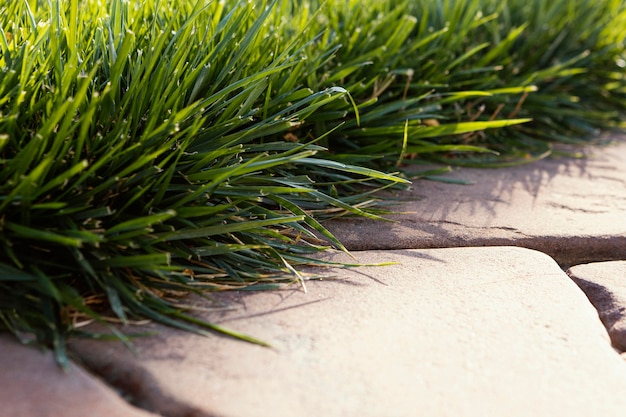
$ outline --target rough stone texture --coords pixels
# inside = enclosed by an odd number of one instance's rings
[[[626,261],[616,261],[612,262],[600,262],[574,266],[566,272],[581,288],[598,311],[599,316],[608,331],[614,346],[622,351],[626,351]]]
[[[241,292],[218,294],[216,300],[228,309],[202,313],[202,317],[273,343],[271,349],[222,337],[205,338],[152,325],[150,329],[161,329],[159,336],[136,340],[138,359],[118,343],[73,342],[72,351],[84,360],[129,366],[128,373],[149,375],[154,384],[171,396],[214,415],[235,417],[270,416],[326,417],[411,416],[569,416],[622,416],[626,407],[626,364],[612,347],[594,308],[585,296],[550,257],[535,251],[511,247],[469,248],[354,252],[357,262],[399,262],[389,267],[362,267],[352,270],[312,270],[328,279],[307,282],[308,293],[295,289],[259,293]],[[328,254],[329,260],[353,261],[341,254]]]
[[[133,407],[124,402],[114,391],[75,365],[64,371],[57,364],[51,352],[47,352],[23,345],[5,334],[0,334],[0,417],[156,417],[156,416]]]
[[[393,209],[404,214],[389,216],[398,223],[377,222],[365,219],[346,219],[326,222],[325,226],[351,250],[419,248],[508,245],[532,248],[548,254],[564,266],[594,261],[626,259],[626,141],[620,140],[617,145],[591,149],[587,159],[549,159],[525,166],[498,170],[458,169],[449,177],[475,182],[471,185],[446,184],[430,181],[418,181],[412,190],[394,194],[402,202]]]

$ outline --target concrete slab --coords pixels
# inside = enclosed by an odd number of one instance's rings
[[[222,337],[205,338],[154,325],[148,327],[161,331],[158,336],[137,340],[138,359],[119,343],[75,341],[70,348],[86,362],[102,369],[121,367],[129,374],[148,375],[148,385],[153,384],[170,396],[212,415],[237,417],[268,416],[330,417],[407,416],[569,416],[622,416],[626,407],[626,364],[611,346],[597,313],[583,293],[549,256],[535,251],[509,247],[354,252],[358,263],[397,262],[387,267],[362,267],[351,270],[310,270],[328,277],[324,280],[307,282],[308,293],[295,289],[267,292],[237,292],[216,294],[217,303],[230,309],[198,313],[201,317],[270,342],[274,348],[266,348]],[[326,254],[333,261],[348,261],[343,253]]]
[[[548,254],[564,266],[595,261],[626,259],[626,140],[622,139],[612,146],[589,149],[587,159],[549,159],[525,166],[496,170],[472,169],[457,169],[448,177],[475,182],[474,185],[459,185],[425,181],[416,182],[413,190],[396,193],[392,196],[402,202],[393,209],[404,214],[389,216],[398,223],[377,222],[365,219],[345,219],[326,222],[325,226],[350,250],[423,248],[508,245],[532,248]]]
[[[126,403],[110,388],[74,364],[65,372],[57,365],[51,352],[45,352],[36,348],[25,346],[5,334],[0,334],[0,416],[7,417],[157,417],[154,415],[135,408]]]
[[[626,351],[626,261],[614,261],[612,262],[601,262],[579,265],[571,268],[566,272],[581,288],[598,311],[599,316],[608,331],[614,346],[622,351]]]

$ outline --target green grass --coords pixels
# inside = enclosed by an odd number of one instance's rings
[[[176,301],[181,293],[269,287],[305,280],[297,270],[328,244],[345,249],[323,226],[323,221],[345,213],[379,219],[383,213],[374,196],[375,190],[409,183],[396,169],[415,160],[486,167],[524,163],[550,155],[554,143],[587,143],[603,129],[623,127],[626,102],[626,3],[620,0],[580,1],[339,1],[182,1],[174,2],[0,0],[0,326],[25,340],[31,338],[55,348],[60,363],[65,362],[65,338],[78,334],[75,320],[113,318],[124,323],[144,317],[200,333],[216,331],[263,343],[192,318]]]

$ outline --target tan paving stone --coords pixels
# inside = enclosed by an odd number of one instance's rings
[[[594,308],[585,296],[550,257],[535,251],[509,247],[354,252],[357,262],[398,262],[388,267],[362,267],[351,270],[316,270],[328,279],[307,282],[308,293],[297,289],[267,292],[235,292],[216,295],[217,304],[229,309],[201,313],[202,317],[273,343],[271,349],[220,337],[205,338],[152,325],[147,328],[161,330],[158,336],[137,340],[138,359],[118,343],[74,342],[72,349],[87,362],[92,361],[103,367],[122,364],[129,374],[148,375],[148,384],[181,401],[210,414],[235,417],[270,416],[378,417],[383,416],[540,416],[622,416],[626,407],[626,364],[612,347]],[[329,259],[347,261],[344,254],[328,254]]]
[[[416,181],[413,190],[396,193],[394,197],[402,201],[393,209],[404,214],[391,216],[397,223],[378,222],[365,219],[346,219],[326,222],[325,226],[351,250],[421,248],[509,245],[526,247],[542,251],[556,259],[559,264],[568,266],[593,261],[626,259],[626,141],[622,139],[614,145],[603,148],[590,148],[587,159],[549,159],[525,166],[496,170],[461,168],[450,174],[450,178],[474,181],[474,185],[458,185],[427,181]]]
[[[0,334],[0,417],[156,417],[155,415],[135,408],[127,404],[110,388],[75,365],[64,371],[57,364],[51,352],[45,352],[39,349],[23,345],[5,334]]]
[[[626,261],[615,261],[611,262],[600,262],[574,266],[567,271],[568,275],[575,281],[586,294],[598,311],[599,316],[608,331],[614,346],[622,351],[626,351]]]

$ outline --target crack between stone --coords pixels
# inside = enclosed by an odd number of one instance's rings
[[[448,220],[430,220],[404,219],[399,225],[408,229],[413,229],[428,236],[420,236],[418,244],[411,240],[398,239],[394,244],[386,245],[363,246],[360,239],[339,237],[350,251],[377,250],[425,249],[460,247],[513,246],[536,250],[544,253],[553,258],[562,267],[567,267],[583,263],[607,261],[622,259],[626,256],[626,236],[619,235],[601,236],[551,236],[531,235],[521,232],[518,228],[503,226],[473,226]],[[507,232],[507,234],[496,236],[491,235],[481,236],[472,236],[472,230],[495,230]],[[458,230],[445,230],[445,225],[455,226]]]
[[[573,212],[587,214],[599,214],[606,213],[609,211],[607,210],[593,210],[580,208],[572,207],[566,205],[554,203],[549,203],[548,205],[555,208],[567,210]]]
[[[170,394],[163,391],[159,384],[149,371],[124,361],[108,361],[103,359],[89,357],[74,353],[79,357],[78,364],[89,373],[97,377],[118,394],[122,400],[132,406],[163,417],[224,417],[219,414],[202,410],[176,398]]]
[[[444,224],[448,224],[468,229],[477,230],[501,230],[514,233],[515,234],[527,238],[533,237],[522,232],[516,228],[504,226],[474,226],[461,223],[444,220],[439,220],[437,221],[432,221],[429,223]],[[417,224],[418,222],[412,222]]]

